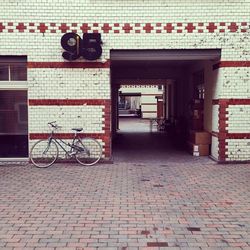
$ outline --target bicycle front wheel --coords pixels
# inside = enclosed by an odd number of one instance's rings
[[[92,138],[84,138],[81,140],[77,141],[76,145],[82,149],[76,152],[76,160],[82,165],[87,166],[91,166],[95,164],[101,159],[102,153],[102,147],[98,141]]]
[[[39,140],[39,141],[35,143],[31,149],[30,154],[30,159],[31,161],[36,167],[41,168],[45,168],[50,166],[55,162],[58,157],[58,148],[55,142],[54,141],[44,140]]]

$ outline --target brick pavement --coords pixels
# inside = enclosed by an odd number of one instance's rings
[[[110,250],[115,249],[126,250],[143,249],[147,250],[164,249],[250,249],[250,165],[218,165],[211,161],[197,160],[200,158],[194,158],[188,161],[163,163],[147,163],[119,162],[115,164],[101,164],[91,167],[85,168],[75,164],[69,165],[57,164],[47,169],[38,169],[30,165],[0,166],[0,249],[72,249],[76,250],[105,249]]]

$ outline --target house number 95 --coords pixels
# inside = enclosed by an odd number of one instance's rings
[[[97,33],[85,33],[84,32],[82,40],[81,38],[78,34],[71,32],[73,33],[67,33],[62,36],[61,41],[61,45],[64,50],[65,50],[62,54],[63,58],[67,60],[72,61],[77,59],[82,56],[84,58],[88,60],[95,60],[101,57],[102,53],[102,49],[101,45],[102,43],[101,38],[101,34]]]

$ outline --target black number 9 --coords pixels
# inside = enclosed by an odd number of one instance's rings
[[[75,33],[71,32],[73,33],[67,33],[62,36],[61,41],[61,45],[64,50],[66,50],[62,55],[64,59],[71,61],[74,60],[78,59],[81,55],[81,45],[82,41],[79,35]]]

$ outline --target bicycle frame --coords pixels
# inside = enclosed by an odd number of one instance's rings
[[[49,136],[48,141],[49,139],[48,148],[51,143],[51,141],[53,141],[58,145],[59,145],[62,150],[69,156],[73,156],[70,154],[72,154],[74,149],[76,149],[80,151],[83,150],[85,150],[83,146],[82,148],[76,145],[75,146],[75,141],[80,139],[77,135],[77,133],[75,133],[74,137],[71,143],[66,142],[63,140],[59,138],[56,138],[55,135],[56,133],[53,131],[52,130],[50,137]],[[71,148],[69,149],[71,150],[66,150],[66,149],[63,145],[63,144]]]

